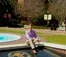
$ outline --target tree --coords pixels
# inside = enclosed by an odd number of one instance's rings
[[[25,16],[25,17],[31,17],[33,18],[37,16],[39,16],[46,13],[45,12],[47,9],[45,8],[45,5],[47,5],[48,4],[48,9],[50,12],[57,20],[62,21],[65,19],[66,16],[66,0],[25,0],[23,1],[24,3],[23,4],[20,2],[19,4],[17,0],[8,0],[12,6],[13,7],[16,14],[22,14],[23,16]],[[19,0],[22,1],[22,0]],[[23,5],[24,4],[24,5]]]
[[[48,7],[49,11],[54,15],[52,16],[56,16],[54,17],[60,21],[63,21],[65,19],[66,13],[66,0],[52,0],[52,2],[49,2],[49,9]]]

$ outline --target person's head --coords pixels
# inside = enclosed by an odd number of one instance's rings
[[[28,28],[31,32],[32,28],[32,27],[30,23]]]

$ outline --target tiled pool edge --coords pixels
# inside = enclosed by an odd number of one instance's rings
[[[40,46],[41,45],[49,47],[61,49],[66,50],[66,45],[55,44],[51,43],[43,42],[39,42],[41,43],[35,43]],[[2,45],[0,46],[0,50],[2,50],[5,49],[3,50],[8,49],[18,48],[22,47],[20,48],[28,47],[27,44],[23,43],[25,44],[23,44],[19,43],[21,44],[17,44],[7,45]]]

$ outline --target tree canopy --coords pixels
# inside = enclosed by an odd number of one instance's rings
[[[39,15],[44,14],[44,11],[45,11],[45,5],[43,4],[45,0],[41,0],[37,2],[37,0],[36,1],[33,1],[33,0],[29,0],[32,1],[31,3],[31,6],[28,7],[27,1],[24,1],[24,3],[25,3],[23,8],[21,4],[18,3],[16,4],[16,2],[17,0],[8,0],[10,3],[15,8],[15,13],[20,13],[21,14],[29,15],[30,14],[30,15],[33,15],[33,16],[37,14],[39,14]],[[50,3],[48,4],[48,9],[50,12],[57,19],[61,21],[65,19],[66,16],[66,0],[48,0],[48,3]],[[33,2],[35,2],[38,3],[37,5],[35,5],[34,4],[32,5]],[[41,11],[38,13],[38,10],[41,8]],[[39,7],[37,5],[39,4]],[[41,4],[42,6],[40,6]],[[41,2],[39,3],[39,2]],[[42,8],[42,7],[44,7]],[[26,5],[25,4],[26,4]],[[34,6],[33,6],[34,5]],[[37,7],[36,7],[37,6]],[[31,12],[31,13],[30,13]]]

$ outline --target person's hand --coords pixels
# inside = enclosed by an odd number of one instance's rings
[[[39,37],[37,41],[40,42],[40,38]]]
[[[36,39],[34,38],[30,39],[33,41]]]

